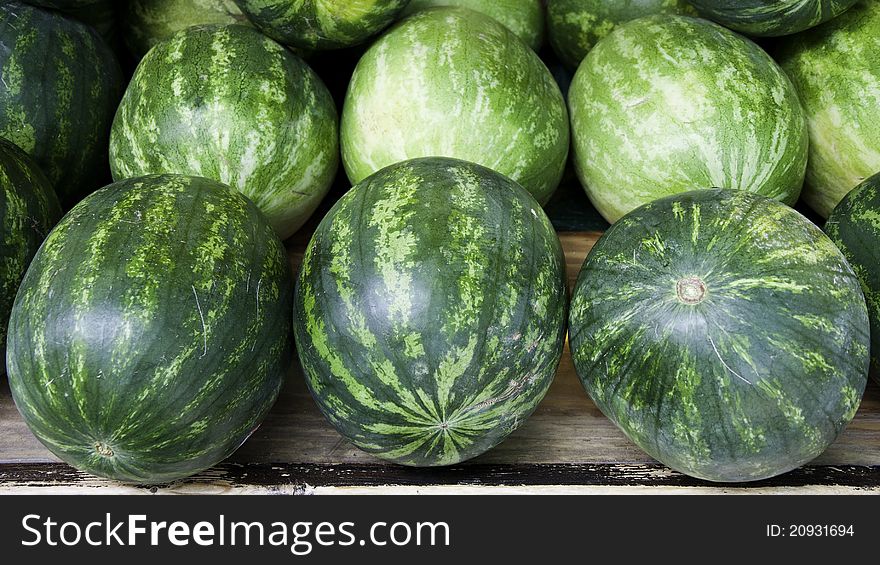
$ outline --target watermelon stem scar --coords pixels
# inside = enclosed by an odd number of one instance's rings
[[[677,283],[676,288],[678,299],[685,304],[690,305],[695,305],[700,303],[705,299],[707,292],[707,288],[704,282],[698,277],[693,276],[680,279]]]
[[[94,447],[95,451],[100,455],[104,457],[112,457],[114,454],[113,450],[107,445],[101,442],[95,442]]]

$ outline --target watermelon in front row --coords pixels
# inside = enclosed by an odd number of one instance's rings
[[[133,178],[99,190],[69,212],[47,238],[28,269],[16,299],[9,325],[7,364],[10,385],[16,405],[33,433],[58,457],[81,470],[125,482],[154,483],[179,479],[211,466],[230,455],[258,425],[275,400],[291,360],[291,273],[285,250],[257,208],[242,195],[212,180],[172,175]]]
[[[345,437],[367,452],[398,463],[416,466],[448,465],[472,458],[495,446],[526,420],[546,393],[556,371],[564,343],[566,306],[565,265],[560,243],[541,207],[523,188],[507,178],[478,165],[445,158],[425,158],[393,165],[367,178],[343,197],[322,221],[306,251],[297,283],[294,324],[297,346],[310,389],[322,412]]]
[[[61,207],[49,181],[32,160],[19,148],[6,140],[0,139],[0,351],[5,351],[7,322],[19,284],[32,258],[49,231],[61,217]]]
[[[871,323],[872,357],[875,378],[880,382],[880,172],[853,190],[839,203],[830,216],[825,226],[825,231],[838,246],[850,262],[861,283],[867,301]]]
[[[856,276],[839,250],[816,226],[786,205],[746,192],[705,190],[668,197],[642,207],[621,219],[596,244],[579,275],[570,312],[570,339],[576,370],[596,405],[647,453],[676,470],[711,481],[746,481],[766,478],[791,470],[817,457],[832,443],[855,414],[866,385],[869,361],[869,326],[865,299]]]

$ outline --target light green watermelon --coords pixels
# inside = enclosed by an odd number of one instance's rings
[[[869,323],[865,300],[856,275],[839,250],[811,221],[777,201],[743,191],[701,190],[670,196],[638,208],[611,227],[592,249],[580,273],[572,299],[569,330],[573,361],[583,384],[599,408],[647,453],[674,469],[702,479],[725,482],[759,480],[789,471],[817,457],[835,440],[856,413],[866,385],[869,363]]]
[[[814,27],[839,15],[855,4],[859,0],[689,0],[704,16],[737,31],[756,36],[780,36],[792,34]]]
[[[867,178],[880,171],[880,0],[864,0],[831,22],[781,41],[776,57],[793,82],[799,94],[808,122],[810,146],[804,193],[804,200],[825,218],[848,192]]]
[[[294,327],[297,349],[312,393],[322,412],[340,433],[366,452],[397,463],[415,466],[451,465],[476,456],[498,444],[526,420],[544,396],[555,374],[564,346],[567,298],[564,258],[558,237],[537,202],[514,181],[478,165],[453,159],[432,157],[395,164],[364,180],[338,201],[321,223],[308,246],[298,278],[294,306]]]
[[[235,0],[241,9],[255,25],[270,37],[288,46],[308,50],[322,50],[346,47],[362,43],[388,26],[396,19],[409,0]]]
[[[127,44],[134,55],[139,59],[156,44],[181,30],[191,26],[205,24],[231,24],[238,23],[247,25],[248,21],[233,0],[129,0],[125,8],[124,17]]]
[[[115,180],[155,173],[178,173],[208,177],[237,188],[258,205],[282,239],[294,233],[316,209],[332,183],[338,164],[338,119],[333,99],[317,75],[297,56],[251,27],[232,25],[191,26],[153,48],[141,62],[125,94],[113,124],[110,149],[110,163]]]
[[[638,19],[623,25],[599,42],[583,61],[569,91],[576,170],[587,194],[600,213],[611,223],[641,205],[661,197],[696,189],[723,188],[753,191],[793,205],[799,196],[806,166],[808,140],[805,117],[792,84],[771,57],[748,39],[706,20],[680,16],[660,15]]]
[[[568,115],[560,89],[538,56],[503,25],[480,13],[460,8],[439,8],[415,14],[399,24],[370,47],[357,65],[346,95],[341,127],[342,158],[349,178],[355,184],[387,165],[418,157],[443,156],[466,160],[486,166],[519,182],[542,204],[546,203],[559,184],[566,162],[569,144]]]
[[[539,50],[543,42],[545,29],[545,15],[541,0],[411,0],[403,13],[405,17],[420,11],[434,7],[447,6],[454,6],[466,8],[488,15],[504,25],[518,36],[535,51]]]
[[[696,15],[696,11],[684,0],[547,0],[547,19],[549,40],[555,52],[568,68],[577,68],[586,55],[598,41],[607,35],[619,24],[641,17],[657,14],[685,14]]]

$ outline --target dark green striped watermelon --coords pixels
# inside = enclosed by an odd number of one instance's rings
[[[558,56],[568,68],[576,69],[586,55],[598,41],[607,35],[620,24],[645,16],[659,14],[697,15],[696,11],[686,0],[547,0],[547,16],[548,34],[551,45]]]
[[[141,61],[124,96],[113,124],[110,148],[110,162],[114,180],[156,173],[181,173],[212,178],[238,189],[257,204],[283,239],[294,233],[313,213],[330,187],[338,167],[338,121],[335,104],[320,78],[301,59],[251,27],[235,25],[191,26],[158,45]]]
[[[642,207],[621,219],[596,244],[579,275],[570,312],[570,338],[575,367],[586,389],[601,410],[648,454],[680,472],[711,481],[746,481],[767,478],[803,465],[823,452],[854,416],[865,388],[869,364],[869,325],[865,300],[857,278],[839,250],[816,226],[786,205],[748,192],[705,190],[668,197]]]
[[[596,208],[610,223],[651,200],[696,189],[721,188],[752,191],[793,205],[799,197],[807,165],[808,137],[806,120],[795,89],[783,71],[760,47],[743,37],[705,19],[657,14],[620,25],[593,48],[579,67],[569,92],[575,167],[584,189]]]
[[[737,31],[755,36],[783,36],[806,30],[837,16],[856,4],[859,0],[689,0],[704,16]]]
[[[7,323],[19,284],[32,258],[49,231],[61,217],[61,208],[49,181],[27,154],[8,141],[0,139],[0,351],[5,351]]]
[[[110,47],[115,49],[118,44],[117,13],[120,3],[116,0],[96,0],[94,3],[78,7],[74,7],[63,9],[60,11],[67,16],[78,20],[92,27]]]
[[[826,218],[845,195],[867,178],[880,171],[880,48],[880,0],[863,0],[847,12],[822,26],[780,41],[776,58],[795,86],[806,114],[809,132],[809,158],[803,195],[803,200],[822,216]]]
[[[403,12],[404,18],[417,12],[436,7],[451,6],[467,8],[484,14],[496,20],[512,31],[534,50],[538,51],[543,43],[545,28],[545,15],[541,0],[411,0]]]
[[[54,13],[15,2],[0,4],[0,46],[0,93],[0,136],[10,140],[33,156],[54,187],[62,201],[70,203],[101,185],[106,175],[106,154],[111,122],[122,88],[121,72],[113,54],[92,28]]]
[[[394,165],[371,176],[347,193],[322,221],[308,247],[297,283],[294,325],[299,354],[310,389],[322,412],[342,435],[367,452],[398,463],[416,466],[448,465],[472,458],[495,446],[526,420],[546,393],[559,362],[564,342],[566,305],[565,266],[560,243],[539,204],[516,183],[479,165],[443,158],[425,158]]]
[[[401,22],[372,45],[358,63],[347,92],[340,131],[343,161],[349,179],[355,184],[387,165],[414,158],[442,156],[475,162],[506,175],[526,188],[543,205],[557,189],[565,167],[569,146],[569,122],[565,102],[556,82],[540,58],[509,30],[488,16],[467,9],[446,7],[420,12]]]
[[[31,430],[54,454],[82,471],[127,482],[154,483],[180,479],[213,465],[231,454],[255,429],[274,402],[291,361],[291,313],[292,279],[285,250],[259,210],[241,194],[209,179],[167,175],[125,180],[98,191],[71,210],[51,233],[30,265],[15,302],[9,328],[7,366],[14,401]]]
[[[880,383],[880,172],[853,190],[839,203],[830,216],[825,226],[825,231],[844,253],[860,280],[866,297],[871,323],[871,346],[874,375]]]
[[[123,16],[126,33],[126,43],[133,54],[139,59],[143,57],[149,49],[161,41],[169,38],[179,31],[195,25],[212,24],[230,24],[237,23],[247,25],[248,21],[233,0],[128,0]]]
[[[396,19],[409,0],[348,0],[343,2],[335,0],[235,0],[248,19],[270,37],[286,45],[297,48],[311,50],[335,49],[355,45],[363,42],[389,25]]]

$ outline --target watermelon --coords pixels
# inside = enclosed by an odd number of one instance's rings
[[[118,182],[94,193],[71,210],[51,233],[31,264],[15,301],[9,327],[7,362],[10,385],[15,403],[32,432],[53,454],[82,471],[128,483],[156,483],[177,480],[211,466],[230,455],[257,427],[273,403],[292,360],[291,333],[292,276],[284,248],[258,209],[242,195],[212,180],[175,175],[155,175]]]
[[[288,46],[309,50],[322,50],[342,48],[362,43],[388,26],[396,19],[409,0],[349,0],[344,2],[320,0],[311,1],[295,0],[235,0],[241,9],[254,24],[270,37]]]
[[[545,23],[544,9],[540,0],[411,0],[402,15],[408,16],[420,11],[434,7],[449,6],[457,6],[477,11],[493,18],[507,27],[535,51],[539,50],[543,42]]]
[[[619,24],[648,15],[667,14],[696,15],[696,11],[684,0],[547,0],[547,19],[549,40],[555,52],[565,65],[573,69],[577,68],[586,55],[598,41],[607,35]]]
[[[860,281],[867,301],[871,326],[871,341],[872,363],[875,370],[874,375],[880,383],[880,351],[880,172],[853,190],[839,203],[830,216],[825,226],[825,231],[842,251],[852,266]]]
[[[0,136],[16,144],[32,156],[49,179],[63,202],[71,203],[99,186],[106,173],[106,150],[113,114],[122,91],[122,76],[116,58],[92,28],[54,13],[16,2],[0,3],[0,45],[6,46],[0,52]]]
[[[251,27],[235,25],[208,25],[187,28],[153,48],[139,65],[119,107],[111,132],[110,163],[115,180],[156,173],[178,173],[213,178],[241,191],[259,206],[283,240],[295,232],[312,214],[331,185],[338,166],[338,121],[335,104],[321,80],[301,59]]]
[[[806,169],[808,138],[805,117],[792,84],[772,59],[754,43],[716,24],[701,19],[668,15],[643,17],[618,27],[588,54],[576,74],[569,93],[575,163],[581,183],[596,208],[610,222],[654,199],[695,189],[718,188],[748,190],[792,204],[798,199]]]
[[[796,86],[807,117],[810,140],[809,158],[803,199],[823,217],[827,217],[845,195],[867,178],[880,171],[880,31],[880,0],[866,0],[830,22],[783,41],[776,58]]]
[[[5,351],[7,323],[18,286],[32,258],[49,231],[61,217],[61,209],[57,197],[48,180],[29,156],[16,146],[0,138],[0,267],[0,345],[0,351]]]
[[[754,36],[783,36],[806,30],[840,15],[854,5],[859,0],[689,0],[699,11],[704,16],[734,30]]]
[[[124,18],[127,44],[132,53],[140,60],[155,44],[170,37],[180,30],[196,25],[207,24],[229,24],[238,23],[246,25],[249,23],[233,0],[129,0],[125,9]]]
[[[65,15],[76,19],[92,27],[111,48],[116,46],[118,41],[117,18],[116,12],[118,5],[117,0],[96,0],[95,3],[79,7],[74,7],[61,10]]]
[[[406,466],[452,465],[480,454],[498,444],[532,413],[552,382],[564,345],[567,298],[564,257],[557,236],[540,206],[524,189],[506,177],[473,163],[436,157],[397,163],[374,174],[347,193],[323,219],[306,250],[294,298],[294,329],[299,356],[311,391],[322,412],[343,436],[368,453]]]
[[[569,322],[572,353],[578,376],[597,406],[648,454],[676,470],[704,480],[734,482],[763,479],[791,470],[815,458],[831,444],[856,413],[866,384],[869,360],[869,325],[864,298],[858,280],[842,254],[819,228],[783,203],[745,191],[701,190],[670,196],[640,207],[617,222],[596,244],[580,272],[573,295]]]
[[[501,23],[471,10],[447,7],[420,12],[405,20],[371,46],[358,63],[346,94],[341,125],[342,159],[351,182],[356,184],[385,166],[417,157],[442,156],[475,162],[512,178],[526,188],[542,204],[546,203],[558,185],[564,170],[569,146],[568,115],[560,89],[538,56]]]

